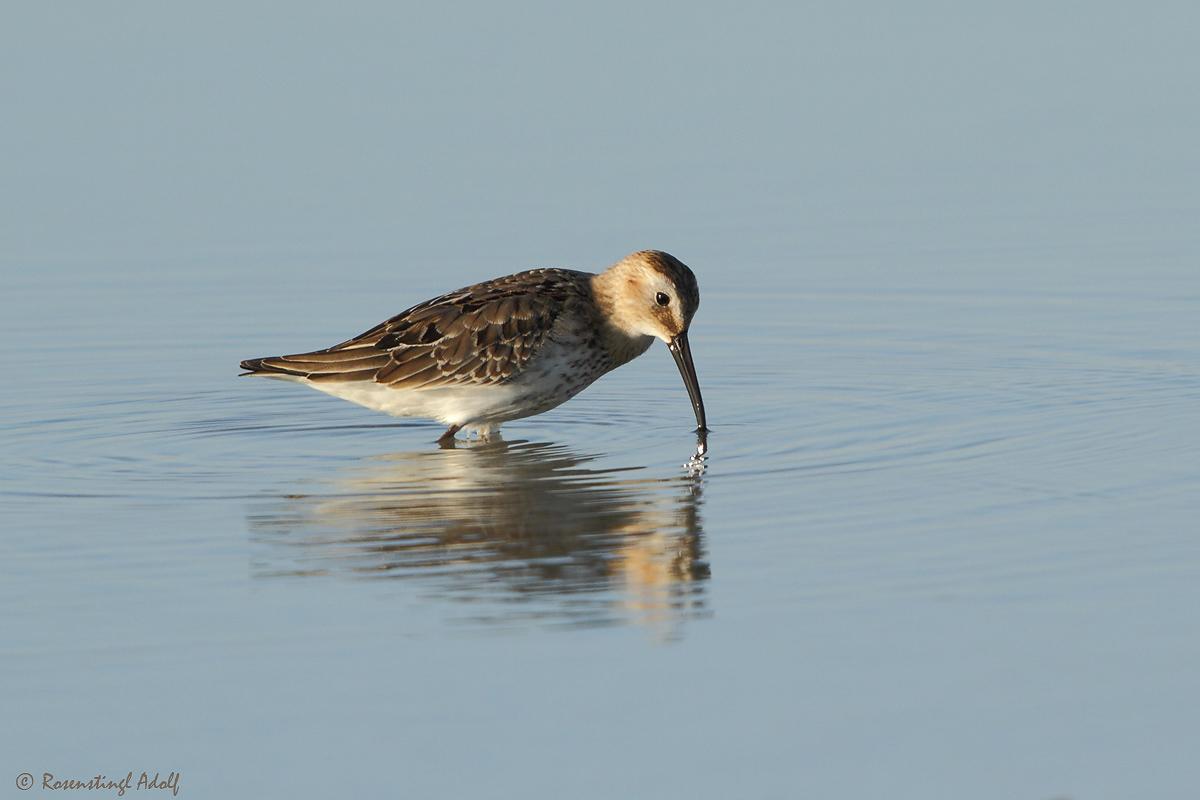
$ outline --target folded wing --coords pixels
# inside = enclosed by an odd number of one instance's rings
[[[590,291],[587,274],[561,270],[535,270],[468,287],[415,306],[356,337],[330,348],[308,353],[247,360],[240,365],[250,373],[288,375],[316,382],[372,381],[400,389],[461,385],[503,383],[521,372],[553,330],[557,319],[574,299]]]

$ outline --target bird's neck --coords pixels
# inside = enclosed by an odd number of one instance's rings
[[[655,338],[642,332],[630,322],[633,318],[628,299],[636,282],[630,275],[615,266],[592,278],[592,290],[594,299],[602,317],[599,338],[613,368],[624,364],[646,352]]]

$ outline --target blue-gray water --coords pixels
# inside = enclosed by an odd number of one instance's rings
[[[1189,798],[1200,784],[1194,757],[1200,710],[1200,176],[1195,9],[1184,6],[894,10],[468,7],[405,10],[364,4],[335,12],[317,8],[28,7],[0,26],[6,157],[0,165],[1,356],[0,797],[30,797],[13,784],[19,773],[79,778],[181,772],[180,797]],[[694,448],[692,409],[670,356],[660,345],[552,413],[506,425],[503,444],[440,450],[435,423],[392,419],[294,385],[237,376],[239,359],[330,345],[438,292],[535,265],[597,270],[644,246],[671,250],[696,270],[703,298],[691,340],[712,430],[704,469],[684,467]]]

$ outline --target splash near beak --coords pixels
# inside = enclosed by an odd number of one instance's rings
[[[668,344],[670,350],[676,362],[684,381],[695,413],[699,431],[707,432],[705,412],[687,337],[688,332],[684,331],[673,338]]]

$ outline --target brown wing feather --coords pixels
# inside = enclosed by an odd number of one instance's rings
[[[471,286],[419,304],[359,335],[333,347],[309,353],[244,361],[242,367],[252,372],[288,374],[323,382],[371,380],[399,388],[501,383],[520,373],[534,356],[564,311],[580,313],[590,297],[590,274],[550,269],[525,272]]]

